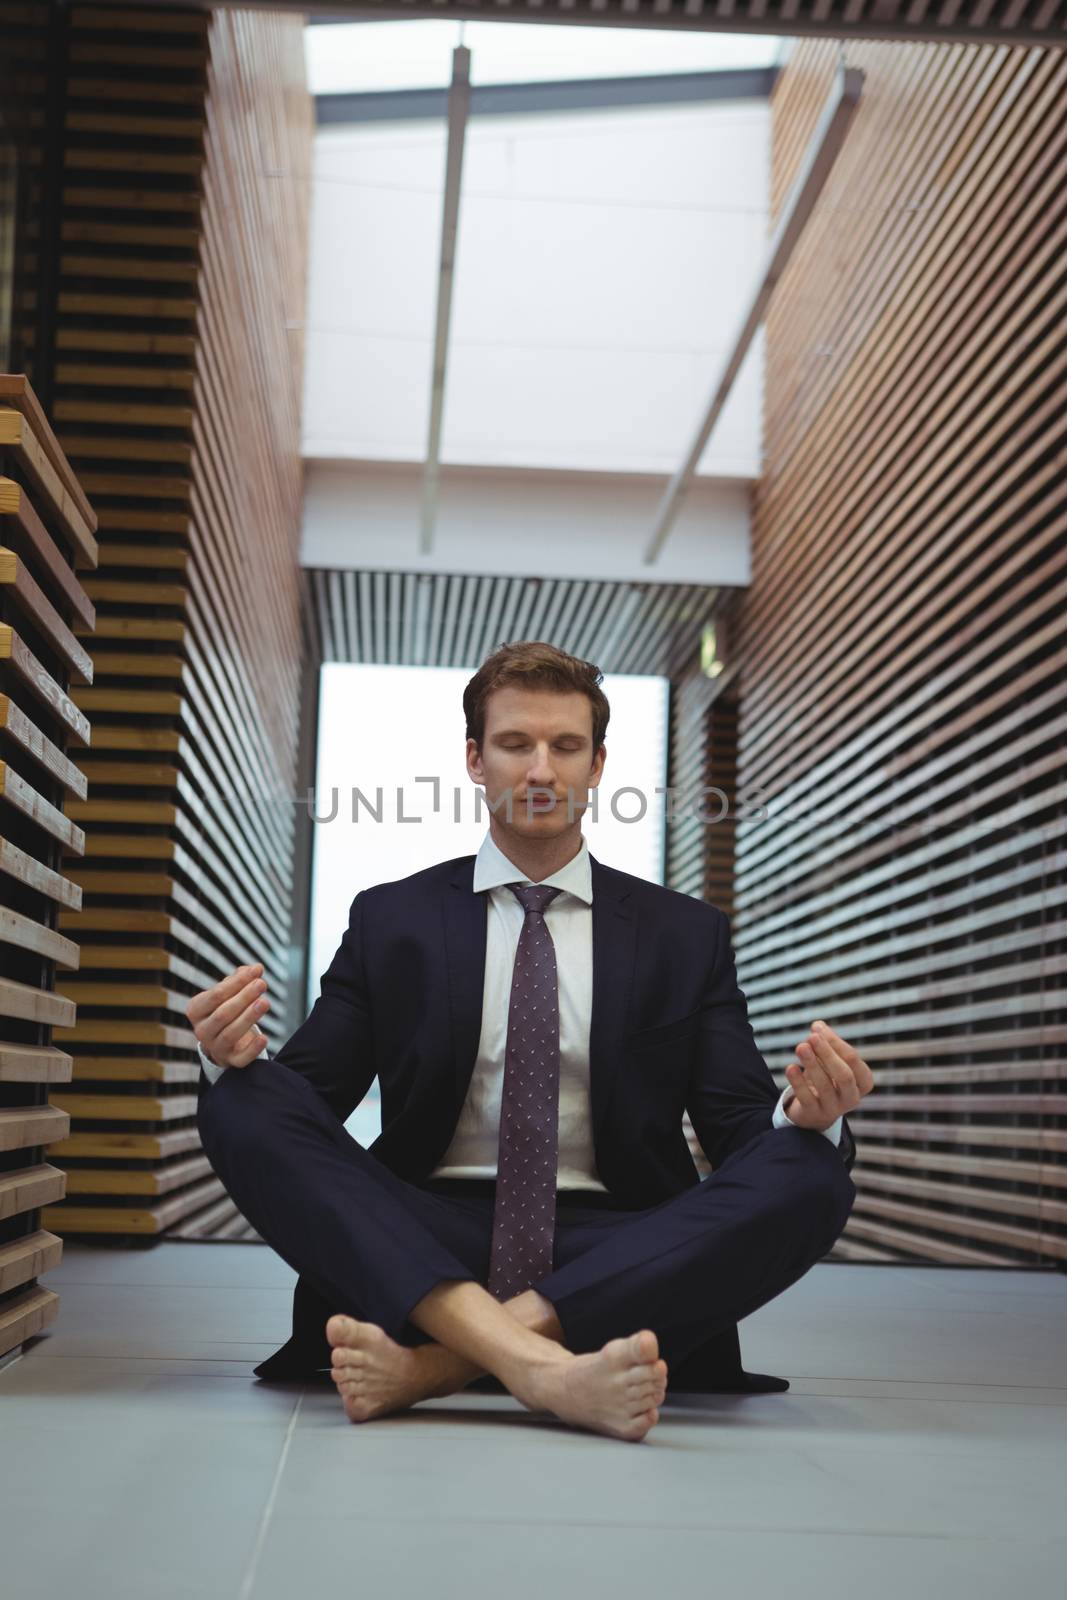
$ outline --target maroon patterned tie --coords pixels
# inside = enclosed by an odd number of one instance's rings
[[[560,889],[552,886],[508,884],[526,911],[516,952],[510,1000],[501,1109],[496,1190],[488,1283],[488,1290],[502,1302],[532,1287],[552,1271],[558,1158],[559,1048],[559,1012],[555,949],[542,913]]]

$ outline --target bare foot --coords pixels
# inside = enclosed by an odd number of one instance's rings
[[[408,1348],[397,1343],[379,1326],[339,1314],[330,1317],[326,1324],[327,1338],[332,1347],[331,1376],[340,1393],[349,1421],[361,1422],[403,1409],[437,1393],[438,1375],[433,1363],[425,1359],[425,1348]]]
[[[521,1372],[514,1384],[507,1382],[512,1394],[530,1409],[549,1409],[568,1423],[625,1440],[641,1441],[659,1419],[658,1407],[664,1400],[668,1365],[658,1357],[658,1343],[655,1333],[646,1329],[630,1336],[608,1341],[599,1352],[576,1355],[560,1349],[555,1357]]]

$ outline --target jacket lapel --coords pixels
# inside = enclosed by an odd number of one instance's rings
[[[452,875],[444,904],[444,930],[454,1055],[453,1064],[457,1114],[465,1099],[476,1059],[480,1035],[485,973],[488,895],[473,893],[474,858],[461,862]]]
[[[633,993],[638,914],[635,907],[629,904],[630,890],[624,879],[606,868],[590,855],[592,877],[593,959],[592,1007],[589,1045],[591,1106],[594,1142],[598,1145],[618,1073]]]

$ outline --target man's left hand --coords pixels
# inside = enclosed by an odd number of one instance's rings
[[[783,1107],[794,1126],[821,1132],[829,1128],[837,1118],[853,1110],[873,1088],[873,1073],[858,1052],[822,1021],[814,1021],[808,1039],[797,1044],[797,1060],[786,1067],[786,1075],[795,1097]]]

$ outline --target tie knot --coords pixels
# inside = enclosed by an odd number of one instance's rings
[[[526,913],[532,912],[543,913],[549,902],[562,892],[559,887],[533,884],[528,885],[510,884],[510,888],[522,905]]]

